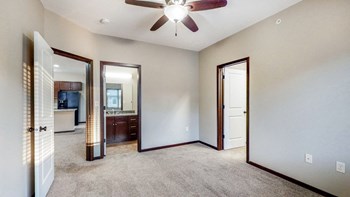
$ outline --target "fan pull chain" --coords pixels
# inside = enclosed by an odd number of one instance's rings
[[[178,23],[176,21],[175,26],[175,35],[177,38],[177,25]]]

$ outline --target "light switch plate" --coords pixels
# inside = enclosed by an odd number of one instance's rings
[[[336,171],[342,173],[346,174],[345,173],[345,163],[337,161],[336,164]]]
[[[313,162],[313,158],[311,154],[305,154],[305,162],[308,163],[312,164]]]

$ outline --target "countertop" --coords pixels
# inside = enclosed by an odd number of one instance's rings
[[[78,109],[54,109],[54,112],[73,112],[77,110]]]
[[[113,117],[128,116],[135,116],[138,114],[134,113],[124,113],[120,114],[106,114],[106,117]]]

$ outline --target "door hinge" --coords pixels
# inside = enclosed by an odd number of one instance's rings
[[[106,139],[104,139],[104,142],[106,142]]]
[[[225,109],[225,105],[223,105],[222,108]]]
[[[225,79],[225,75],[224,74],[222,78]]]
[[[222,137],[223,137],[224,140],[225,136],[224,133]]]

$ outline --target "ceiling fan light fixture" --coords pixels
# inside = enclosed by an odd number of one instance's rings
[[[164,8],[164,13],[168,18],[171,21],[175,23],[182,21],[188,14],[188,10],[187,7],[181,5],[173,4],[175,5],[171,5]]]

